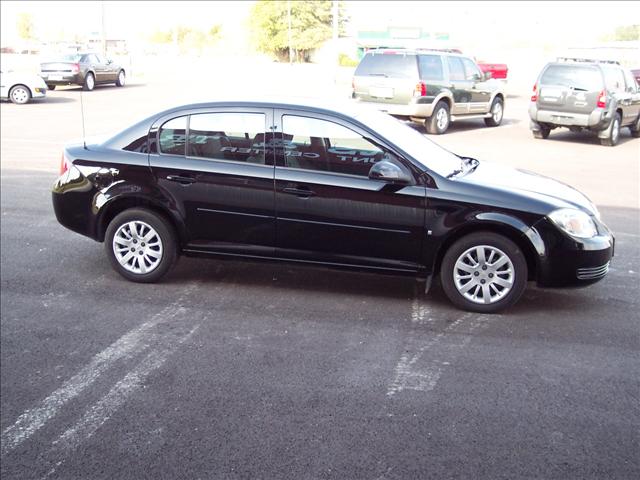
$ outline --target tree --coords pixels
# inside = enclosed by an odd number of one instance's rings
[[[291,11],[291,47],[298,60],[308,61],[311,50],[318,48],[325,41],[332,37],[332,1],[327,0],[319,1],[293,1],[289,3]],[[268,53],[274,54],[281,60],[288,58],[289,41],[288,36],[288,1],[258,0],[251,9],[250,22],[254,36],[253,40],[259,50]],[[347,20],[341,7],[340,9],[339,18],[339,27],[342,32]]]
[[[29,40],[33,38],[33,22],[32,15],[28,13],[18,13],[17,28],[18,34],[21,38],[25,40]]]
[[[627,41],[640,40],[640,25],[629,25],[625,26],[621,26],[616,28],[614,37],[616,41]]]
[[[196,51],[200,54],[204,48],[215,43],[221,36],[221,25],[213,25],[206,33],[189,27],[179,26],[173,29],[166,31],[162,31],[158,30],[152,33],[149,38],[150,42],[158,44],[171,44],[175,41],[181,52]]]

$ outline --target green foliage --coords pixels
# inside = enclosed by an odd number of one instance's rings
[[[28,13],[18,13],[17,26],[18,35],[23,39],[28,40],[33,38],[34,29],[32,15]]]
[[[166,31],[156,31],[151,35],[149,39],[152,43],[161,44],[167,44],[176,43],[181,52],[196,51],[200,53],[206,47],[215,43],[221,36],[221,25],[214,25],[206,32],[188,27],[182,26]]]
[[[291,11],[291,47],[297,58],[307,60],[311,50],[318,48],[325,41],[332,37],[332,1],[328,0],[318,1],[293,1],[289,3]],[[288,1],[281,1],[259,0],[254,5],[251,11],[250,24],[254,36],[253,40],[260,51],[273,54],[282,59],[288,58],[289,39],[288,34]],[[339,28],[343,31],[346,20],[343,9],[339,7]]]
[[[620,41],[627,41],[640,40],[640,25],[628,25],[624,26],[621,26],[615,29],[615,40]]]
[[[339,57],[339,64],[340,66],[351,67],[355,67],[357,66],[359,62],[348,55],[340,52]]]

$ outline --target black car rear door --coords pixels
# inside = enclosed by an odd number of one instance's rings
[[[276,153],[275,193],[276,209],[276,255],[282,258],[331,264],[352,265],[378,269],[413,272],[419,269],[419,259],[424,231],[425,187],[417,185],[394,185],[368,178],[368,172],[374,163],[383,159],[395,163],[411,175],[411,166],[358,127],[334,117],[293,110],[275,110],[278,146]]]
[[[272,256],[275,238],[274,197],[273,193],[274,177],[273,150],[267,150],[265,139],[272,123],[273,110],[266,108],[221,108],[194,111],[158,121],[149,136],[157,139],[157,153],[150,153],[150,164],[162,194],[179,216],[183,218],[186,229],[186,249],[232,255]]]

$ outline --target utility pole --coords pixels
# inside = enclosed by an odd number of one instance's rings
[[[102,53],[105,58],[107,53],[106,48],[106,42],[105,19],[105,3],[103,0],[101,3],[101,41]]]
[[[288,41],[289,61],[290,66],[292,63],[292,57],[291,36],[291,4],[290,0],[287,0],[287,5],[288,27]]]
[[[339,26],[339,22],[338,15],[339,17],[338,0],[333,0],[332,5],[332,18],[333,36],[332,40],[333,52],[334,82],[335,84],[337,81],[339,61],[339,49],[338,42]]]

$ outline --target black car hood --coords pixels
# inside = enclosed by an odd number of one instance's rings
[[[476,168],[468,173],[455,179],[460,182],[498,189],[526,196],[532,199],[546,203],[555,208],[577,207],[587,211],[593,215],[597,215],[597,210],[594,204],[583,194],[571,186],[550,178],[528,171],[516,169],[485,161],[481,161]]]

